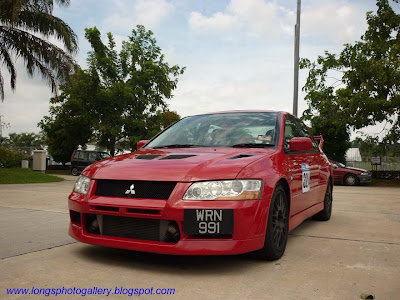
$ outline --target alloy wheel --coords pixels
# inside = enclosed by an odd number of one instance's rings
[[[282,192],[277,195],[277,196],[274,202],[273,208],[272,221],[272,231],[273,241],[277,249],[282,249],[285,245],[285,240],[286,242],[288,228],[287,223],[287,204]]]

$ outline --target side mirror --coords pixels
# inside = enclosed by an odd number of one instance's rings
[[[141,140],[137,142],[137,150],[138,150],[143,147],[143,146],[149,142],[149,140]]]
[[[314,136],[314,138],[319,144],[319,148],[322,150],[323,145],[324,141],[323,136],[321,135],[317,136]]]
[[[312,142],[310,138],[302,137],[295,137],[290,140],[290,146],[289,150],[292,152],[305,152],[313,150],[313,146]]]

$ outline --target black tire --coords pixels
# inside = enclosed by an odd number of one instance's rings
[[[344,184],[348,186],[354,186],[359,184],[359,181],[357,176],[353,174],[347,174],[344,179]]]
[[[327,221],[331,218],[332,208],[333,197],[332,196],[332,185],[330,181],[329,181],[327,186],[326,193],[324,199],[324,209],[318,213],[313,216],[313,219],[319,221]]]
[[[270,261],[275,260],[281,258],[285,251],[287,242],[289,225],[289,211],[288,200],[285,192],[282,186],[278,185],[275,190],[272,197],[270,207],[268,218],[265,238],[264,247],[255,253],[257,257]]]
[[[79,174],[79,172],[77,168],[76,167],[72,167],[74,168],[71,168],[71,174],[74,176],[78,176]]]

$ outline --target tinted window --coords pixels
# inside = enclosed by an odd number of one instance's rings
[[[97,153],[95,152],[90,152],[88,153],[89,161],[93,162],[97,160],[96,159]]]
[[[82,151],[80,151],[79,155],[79,159],[86,160],[88,160],[88,152]]]
[[[80,151],[75,151],[73,158],[74,159],[78,159],[79,157],[79,155]]]

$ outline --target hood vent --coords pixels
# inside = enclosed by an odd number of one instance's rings
[[[150,160],[154,159],[162,155],[139,155],[134,159],[139,159]]]
[[[169,155],[160,159],[161,160],[176,159],[183,159],[195,156],[197,155]]]
[[[237,159],[251,157],[254,155],[246,154],[241,154],[234,156],[229,159]]]

